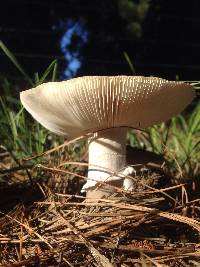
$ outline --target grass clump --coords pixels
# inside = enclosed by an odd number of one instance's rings
[[[48,137],[50,137],[48,131],[42,127],[39,123],[32,119],[28,115],[22,106],[18,96],[12,89],[13,85],[4,77],[0,77],[2,88],[3,93],[0,97],[0,132],[1,148],[8,151],[13,153],[17,159],[22,159],[28,157],[34,154],[40,154],[44,152],[44,149],[49,149],[48,142]],[[53,61],[44,72],[40,77],[36,72],[33,80],[24,70],[15,57],[3,43],[4,42],[0,41],[0,47],[20,72],[27,81],[29,86],[34,87],[44,82],[47,77],[52,81],[56,80],[57,61]]]
[[[166,123],[162,123],[158,125],[148,128],[147,131],[134,131],[134,130],[129,133],[129,138],[131,146],[135,146],[146,149],[165,156],[170,163],[172,170],[179,172],[179,175],[192,177],[197,176],[200,172],[200,164],[199,166],[200,158],[200,104],[198,101],[194,107],[192,111],[188,112],[185,116],[181,115],[176,116]]]

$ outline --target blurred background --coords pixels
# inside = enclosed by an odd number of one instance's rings
[[[31,77],[37,72],[42,73],[54,59],[58,59],[58,79],[66,79],[77,76],[88,75],[115,75],[122,74],[131,75],[132,71],[127,61],[127,55],[134,65],[137,75],[153,75],[169,79],[190,80],[195,80],[199,78],[200,66],[200,39],[199,35],[200,29],[200,0],[194,0],[187,1],[183,0],[100,0],[20,0],[16,1],[8,0],[1,2],[0,17],[0,40],[13,52],[17,59]],[[0,52],[0,75],[21,84],[24,78],[1,50]]]

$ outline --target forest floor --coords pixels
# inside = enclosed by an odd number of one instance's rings
[[[111,187],[114,193],[107,199],[86,199],[84,195],[80,193],[80,189],[86,177],[87,165],[84,161],[75,163],[65,168],[62,162],[55,168],[49,159],[46,165],[27,166],[25,170],[21,167],[9,167],[10,157],[8,153],[1,153],[1,174],[0,194],[1,198],[0,205],[1,214],[0,221],[0,266],[99,266],[108,267],[121,266],[125,267],[130,266],[170,266],[179,267],[200,266],[200,187],[197,181],[186,180],[171,176],[167,166],[150,166],[146,171],[141,171],[133,178],[134,184],[134,192],[126,192],[121,189],[104,184],[98,186],[103,187]]]

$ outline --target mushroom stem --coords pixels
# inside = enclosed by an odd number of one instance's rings
[[[88,190],[94,188],[94,187],[98,181],[107,181],[105,182],[115,181],[121,183],[123,186],[123,179],[119,177],[112,175],[118,173],[125,168],[126,164],[126,140],[127,128],[122,127],[118,128],[112,128],[108,129],[95,133],[89,141],[89,162],[88,179],[87,183],[83,186],[82,190],[83,192]]]

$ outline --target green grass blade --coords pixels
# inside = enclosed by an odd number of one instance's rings
[[[134,76],[135,74],[136,76],[136,71],[132,63],[132,62],[129,57],[127,53],[125,52],[123,52],[125,58]]]
[[[34,78],[35,82],[36,85],[40,83],[40,80],[38,72],[37,71],[34,75],[35,80]]]
[[[57,60],[54,60],[48,67],[43,74],[40,79],[38,84],[36,85],[42,84],[52,70],[53,73],[53,77],[55,75],[54,72],[56,67],[54,66],[57,64]]]
[[[21,73],[28,82],[32,85],[33,85],[33,81],[32,80],[29,76],[24,70],[18,62],[14,55],[11,52],[0,39],[0,47],[6,55],[11,61],[15,66]]]
[[[24,112],[24,107],[21,107],[21,108],[16,115],[16,124],[19,128],[20,124],[22,124],[22,119],[21,121],[22,117],[22,113]],[[24,127],[24,124],[23,125]]]
[[[191,115],[190,115],[188,123],[188,127],[190,128],[192,133],[194,133],[199,130],[200,126],[200,103],[198,103]]]
[[[10,125],[11,131],[13,135],[13,138],[16,142],[18,134],[16,125],[15,121],[15,117],[14,116],[13,111],[9,111],[10,123]]]
[[[57,71],[58,65],[57,61],[56,61],[53,68],[52,77],[52,82],[56,81]]]
[[[9,121],[9,116],[8,109],[7,109],[3,99],[0,95],[0,102],[2,110],[5,115],[6,122],[7,121]]]
[[[176,122],[177,121],[176,123],[178,126],[179,124],[183,132],[187,134],[189,130],[188,127],[188,125],[185,118],[181,115],[177,115],[179,116],[175,117]]]

